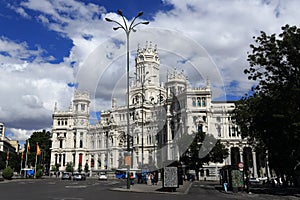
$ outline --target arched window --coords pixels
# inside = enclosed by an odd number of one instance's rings
[[[192,106],[195,107],[196,105],[196,98],[192,98]]]
[[[205,107],[206,105],[206,99],[204,98],[202,98],[202,107]]]
[[[218,137],[221,137],[221,126],[219,124],[217,127]]]
[[[81,111],[85,111],[85,104],[81,104]]]
[[[197,99],[197,106],[200,107],[201,105],[201,101],[199,97]]]
[[[209,169],[206,169],[206,176],[209,176],[210,172],[209,173]]]
[[[92,158],[91,161],[91,167],[94,168],[94,158]]]
[[[84,141],[80,140],[80,147],[78,148],[83,148],[83,142]]]
[[[202,168],[200,171],[200,176],[203,177],[204,175],[204,170]]]

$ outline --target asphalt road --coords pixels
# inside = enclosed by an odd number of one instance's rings
[[[202,199],[208,200],[219,199],[273,199],[282,199],[281,197],[267,196],[263,196],[255,194],[250,195],[248,194],[230,194],[218,191],[212,185],[203,185],[203,183],[195,182],[190,189],[188,194],[184,195],[147,193],[123,192],[109,190],[112,188],[125,186],[127,184],[122,180],[99,181],[95,179],[89,179],[85,181],[74,181],[55,179],[47,179],[33,180],[27,179],[25,180],[15,180],[8,182],[0,182],[0,200],[120,200],[124,199],[129,200],[149,200],[166,199],[179,200]]]

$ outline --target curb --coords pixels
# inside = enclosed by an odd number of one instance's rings
[[[149,190],[135,189],[119,188],[110,188],[109,190],[113,191],[126,192],[143,193],[152,193],[163,194],[180,195],[184,195],[188,194],[189,191],[192,185],[192,181],[183,192],[175,191],[175,192],[159,191],[157,190],[161,188],[159,188],[155,190]]]

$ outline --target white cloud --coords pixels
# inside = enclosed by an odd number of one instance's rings
[[[64,58],[64,63],[56,64],[49,64],[41,54],[44,50],[38,47],[34,50],[29,50],[26,42],[16,43],[4,37],[0,37],[0,52],[5,51],[9,56],[0,55],[1,82],[0,90],[7,94],[1,104],[0,115],[12,120],[11,125],[19,119],[21,125],[22,117],[30,119],[46,117],[52,113],[54,101],[63,102],[62,108],[68,104],[72,90],[66,86],[66,83],[74,81],[74,76],[84,71],[84,64],[88,63],[100,70],[95,69],[89,70],[89,75],[93,72],[94,79],[101,82],[102,97],[103,103],[95,102],[97,108],[105,110],[110,103],[112,89],[117,93],[124,90],[117,90],[116,86],[112,88],[111,79],[124,80],[125,36],[123,31],[112,32],[113,24],[106,22],[103,18],[108,17],[122,22],[119,16],[115,13],[107,13],[104,7],[93,4],[88,4],[73,0],[55,0],[51,1],[29,0],[22,2],[16,11],[25,18],[29,10],[35,11],[36,16],[31,16],[31,18],[39,21],[50,30],[56,31],[73,41],[73,46],[68,57]],[[242,72],[248,65],[246,60],[249,49],[249,44],[254,43],[252,36],[258,35],[261,30],[269,34],[280,32],[280,27],[286,24],[299,25],[300,13],[296,10],[300,7],[300,2],[295,0],[276,1],[250,0],[241,1],[201,0],[163,0],[165,4],[173,5],[174,9],[167,12],[163,11],[157,12],[147,27],[138,26],[138,33],[131,33],[131,48],[134,52],[140,42],[142,47],[147,39],[158,45],[162,65],[166,68],[171,67],[186,67],[186,71],[190,72],[193,67],[199,68],[204,79],[208,76],[211,80],[212,84],[219,87],[223,84],[227,86],[226,93],[232,95],[242,95],[253,85]],[[19,59],[34,56],[35,60],[29,64]],[[212,62],[203,62],[201,55],[207,55],[212,58]],[[216,74],[222,78],[218,84],[212,76]],[[185,59],[189,61],[185,66],[176,61]],[[169,40],[175,32],[181,39]],[[76,61],[76,65],[74,69],[69,68],[69,63]],[[95,60],[90,63],[89,58],[96,52]],[[214,94],[221,95],[221,88],[215,89]],[[118,39],[123,42],[118,44],[110,38]],[[199,66],[192,66],[196,63],[207,63]],[[33,102],[37,103],[38,107],[33,107]],[[201,80],[193,85],[199,86]],[[189,41],[190,46],[183,41]],[[107,76],[103,77],[103,71]],[[192,81],[196,78],[191,76]],[[99,88],[95,89],[99,92]]]
[[[0,53],[0,71],[1,69],[0,78],[1,82],[0,87],[1,94],[0,103],[1,107],[0,112],[1,120],[7,127],[14,127],[18,129],[39,129],[51,126],[51,116],[54,106],[54,101],[61,102],[65,106],[69,105],[71,98],[71,93],[72,89],[67,86],[67,83],[73,81],[73,70],[65,64],[49,64],[41,54],[45,51],[43,49],[29,50],[25,42],[17,43],[2,37],[0,40],[0,52],[5,52],[2,56]],[[36,58],[31,62],[22,60],[32,56]]]

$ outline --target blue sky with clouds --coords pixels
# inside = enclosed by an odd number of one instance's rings
[[[144,27],[139,27],[137,32],[131,34],[131,54],[133,59],[138,44],[145,45],[146,41],[151,41],[158,46],[162,68],[169,69],[177,67],[185,70],[193,86],[200,87],[203,82],[199,80],[209,78],[211,82],[215,99],[224,99],[224,94],[230,99],[237,99],[248,91],[254,83],[247,80],[243,72],[247,65],[247,52],[254,36],[262,30],[269,34],[280,32],[280,27],[286,24],[299,26],[300,13],[296,10],[300,5],[300,1],[294,0],[275,1],[267,0],[224,1],[218,0],[125,0],[16,0],[0,1],[0,121],[6,124],[8,137],[22,141],[28,138],[33,131],[51,128],[51,116],[56,101],[60,109],[66,110],[71,101],[75,85],[86,86],[94,79],[94,96],[93,107],[95,111],[108,109],[111,105],[112,89],[121,99],[125,89],[119,80],[124,79],[125,40],[124,33],[111,30],[114,25],[105,21],[105,17],[123,21],[115,12],[120,8],[129,22],[140,11],[144,11],[144,15],[138,20],[146,20],[151,23]],[[78,83],[84,79],[85,83]]]

